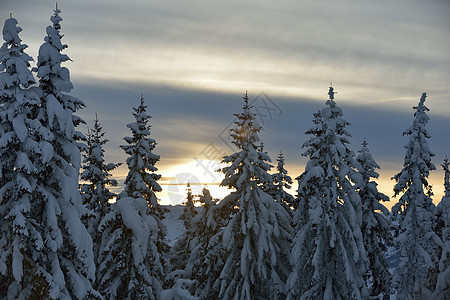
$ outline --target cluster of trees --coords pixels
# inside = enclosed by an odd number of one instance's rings
[[[401,196],[391,213],[382,205],[389,198],[377,190],[378,165],[371,155],[366,140],[357,156],[349,147],[351,137],[342,111],[334,101],[335,92],[331,86],[325,107],[314,114],[313,127],[306,132],[309,136],[303,147],[309,160],[303,173],[297,177],[299,191],[295,197],[286,192],[293,182],[284,167],[283,154],[278,155],[277,173],[270,175],[270,158],[260,145],[260,128],[245,93],[244,104],[230,135],[237,152],[223,158],[221,172],[225,175],[221,185],[230,188],[230,194],[219,201],[214,199],[206,188],[198,201],[201,209],[195,207],[193,195],[189,190],[182,219],[186,230],[171,249],[165,241],[164,208],[159,205],[155,192],[161,191],[156,165],[160,157],[153,152],[157,142],[150,137],[150,119],[143,98],[133,112],[135,121],[127,125],[131,132],[122,148],[127,154],[128,173],[123,191],[116,195],[107,188],[118,184],[109,173],[120,165],[105,162],[103,147],[107,141],[98,118],[85,136],[75,128],[85,122],[75,114],[85,104],[68,93],[73,89],[68,69],[60,65],[70,58],[61,52],[68,46],[61,42],[60,9],[55,9],[44,43],[40,48],[36,68],[31,68],[32,61],[18,35],[21,30],[14,18],[6,19],[3,31],[4,42],[0,52],[0,298],[17,299],[39,298],[62,299],[104,298],[109,299],[387,299],[395,290],[399,299],[445,299],[450,293],[450,172],[448,159],[443,164],[445,175],[445,195],[437,207],[433,204],[431,187],[426,178],[435,167],[431,161],[433,155],[428,146],[426,94],[422,95],[415,112],[413,125],[403,133],[409,137],[403,169],[396,175],[395,195]],[[389,272],[386,251],[388,245],[399,248],[400,262],[393,275]],[[37,83],[32,72],[37,72]]]

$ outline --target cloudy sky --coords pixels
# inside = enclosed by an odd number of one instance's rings
[[[310,127],[313,113],[324,106],[330,81],[337,91],[336,102],[344,111],[344,118],[352,124],[349,129],[353,136],[351,147],[356,153],[365,137],[373,155],[381,167],[379,183],[382,191],[391,196],[394,182],[389,178],[401,170],[407,139],[402,133],[413,121],[413,106],[417,104],[423,91],[428,92],[430,146],[436,155],[434,159],[437,169],[431,176],[437,203],[442,196],[443,174],[440,166],[446,154],[450,156],[450,105],[450,19],[450,2],[446,0],[381,0],[377,1],[359,0],[329,1],[325,0],[259,1],[170,1],[60,0],[63,41],[69,45],[65,52],[73,60],[64,65],[70,69],[74,89],[71,94],[82,99],[87,107],[78,113],[91,125],[96,112],[110,141],[107,145],[107,160],[124,163],[126,157],[119,147],[129,132],[125,125],[132,121],[131,107],[136,106],[142,93],[152,116],[152,135],[158,143],[155,153],[162,155],[158,166],[164,178],[163,183],[209,182],[214,194],[219,197],[224,194],[213,184],[220,181],[219,175],[213,172],[221,155],[232,153],[225,132],[242,105],[242,95],[247,89],[264,129],[261,138],[273,161],[281,150],[285,154],[289,174],[296,178],[303,170],[307,159],[301,156],[301,146],[306,139],[304,132]],[[12,13],[23,29],[20,37],[29,47],[27,52],[36,60],[55,1],[0,0],[0,9],[3,20]],[[185,190],[184,186],[164,185],[165,192],[159,195],[166,203],[180,203]],[[126,174],[127,166],[122,166],[114,175],[120,179]]]

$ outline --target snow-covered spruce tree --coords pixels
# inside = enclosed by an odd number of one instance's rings
[[[171,263],[172,271],[168,274],[167,278],[170,288],[164,292],[166,299],[190,299],[194,297],[207,299],[212,297],[212,294],[208,292],[210,279],[214,269],[214,264],[209,262],[208,251],[211,238],[220,230],[221,226],[214,213],[217,206],[215,201],[212,198],[208,189],[204,187],[202,193],[198,201],[201,205],[202,209],[199,213],[189,213],[192,217],[186,226],[186,232],[177,241],[171,252]],[[182,265],[181,261],[185,262]],[[191,209],[185,210],[185,212]]]
[[[366,272],[367,259],[361,231],[362,215],[362,204],[356,188],[362,185],[362,177],[359,173],[361,166],[356,160],[354,154],[348,147],[350,134],[345,130],[349,123],[342,119],[343,113],[341,109],[335,105],[333,88],[330,87],[329,94],[330,98],[326,103],[327,107],[315,116],[314,122],[315,126],[305,133],[312,135],[302,146],[308,150],[302,155],[310,157],[304,172],[300,175],[298,183],[299,206],[295,213],[297,227],[291,254],[291,259],[294,269],[287,282],[287,288],[289,292],[288,299],[365,299],[368,293],[363,277]]]
[[[105,299],[158,299],[162,291],[162,286],[161,282],[163,269],[156,244],[159,230],[158,223],[151,213],[147,201],[143,198],[123,197],[111,205],[110,212],[100,221],[99,230],[102,236],[98,260],[98,288]]]
[[[439,274],[435,290],[432,299],[444,299],[450,295],[450,168],[449,170],[450,163],[446,157],[442,166],[444,170],[444,181],[445,193],[438,206],[438,216],[440,237],[442,241],[442,252],[439,264]]]
[[[315,125],[304,133],[312,136],[311,138],[303,144],[302,148],[308,147],[308,151],[301,156],[310,156],[320,150],[322,146],[322,136],[325,132],[325,128],[322,119],[322,115],[320,109],[315,113],[313,113],[314,118],[312,122]],[[296,228],[300,228],[308,222],[309,216],[309,207],[310,197],[302,196],[303,200],[299,201],[301,189],[298,189],[294,204],[294,213],[293,222]],[[320,195],[320,185],[319,187],[320,179],[313,177],[309,178],[310,186],[311,191],[308,191],[308,194],[315,195]],[[297,183],[304,176],[305,172],[304,173],[296,177]],[[295,211],[299,210],[296,214],[295,212]]]
[[[149,116],[146,111],[142,96],[138,108],[133,108],[136,121],[127,125],[132,133],[132,137],[124,137],[128,145],[121,146],[129,156],[126,161],[129,169],[125,182],[125,187],[123,192],[119,194],[117,203],[111,206],[111,212],[104,217],[100,224],[100,230],[102,237],[98,262],[99,267],[98,278],[100,292],[107,298],[122,298],[133,299],[137,298],[152,299],[158,299],[161,292],[164,273],[164,256],[168,247],[164,240],[165,228],[161,220],[163,212],[159,205],[154,191],[162,191],[157,181],[161,176],[154,173],[158,170],[155,166],[160,157],[152,152],[156,144],[155,140],[149,137],[150,133]]]
[[[128,196],[134,198],[143,197],[148,203],[151,213],[157,221],[160,229],[156,243],[162,260],[170,249],[165,241],[166,229],[162,221],[164,218],[165,209],[159,205],[155,192],[159,192],[162,190],[160,186],[157,182],[162,176],[155,173],[158,169],[154,165],[159,161],[160,157],[152,152],[157,144],[155,140],[149,137],[151,126],[149,123],[151,116],[147,114],[147,107],[144,103],[144,99],[141,95],[140,104],[137,108],[133,108],[133,115],[136,121],[126,125],[132,131],[132,137],[125,137],[124,140],[129,144],[120,146],[129,156],[126,161],[129,171],[125,180],[125,186],[124,190],[118,197]]]
[[[217,246],[218,240],[213,238],[229,220],[229,213],[231,208],[225,209],[212,198],[210,192],[207,188],[203,188],[199,201],[202,207],[201,211],[193,220],[193,225],[191,229],[193,237],[189,245],[190,255],[188,262],[185,268],[186,277],[194,281],[194,295],[200,298],[206,299],[212,295],[211,291],[214,280],[220,273],[216,265],[221,265],[221,257],[220,252],[223,248]]]
[[[435,155],[430,151],[427,140],[431,137],[426,129],[429,118],[425,112],[429,110],[425,105],[426,93],[422,93],[418,106],[412,108],[415,110],[413,125],[402,134],[410,136],[409,142],[405,145],[406,151],[403,169],[393,177],[396,182],[394,189],[394,196],[403,193],[399,200],[392,209],[393,213],[399,215],[400,232],[397,240],[400,248],[400,263],[395,272],[393,282],[397,292],[397,296],[401,299],[430,299],[434,290],[437,278],[440,240],[433,230],[435,207],[430,197],[432,193],[431,188],[427,180],[430,171],[436,169],[430,159]]]
[[[79,218],[84,211],[78,189],[78,176],[80,165],[80,152],[75,140],[79,136],[73,126],[82,121],[72,114],[83,105],[81,101],[67,94],[72,88],[67,68],[61,67],[61,63],[69,58],[59,52],[68,46],[61,44],[59,9],[51,18],[53,26],[48,26],[44,44],[40,47],[38,61],[38,71],[40,94],[39,100],[21,96],[16,100],[28,101],[30,105],[23,105],[22,116],[11,120],[17,137],[10,137],[2,134],[2,138],[20,140],[24,148],[11,150],[18,151],[14,172],[27,176],[17,177],[18,191],[22,196],[20,203],[8,216],[15,218],[16,230],[21,227],[20,232],[30,241],[15,239],[13,260],[14,264],[13,272],[15,280],[21,279],[20,286],[16,286],[17,290],[10,289],[11,295],[22,292],[24,297],[33,297],[54,299],[67,298],[80,299],[87,297],[92,298],[100,295],[91,286],[95,273],[92,249],[92,240]],[[31,76],[27,72],[26,58],[24,55],[23,63],[15,65],[21,73],[20,81],[30,83]],[[17,28],[10,26],[6,31],[9,41],[16,40]],[[8,64],[9,73],[14,67],[11,60]],[[26,116],[30,110],[36,110],[30,115]],[[15,49],[17,56],[21,50]]]
[[[82,201],[83,205],[89,209],[90,215],[83,216],[82,220],[87,228],[93,240],[93,249],[95,262],[98,258],[98,252],[101,241],[101,236],[98,230],[98,226],[103,217],[109,212],[110,202],[116,195],[108,189],[108,186],[114,187],[118,184],[116,180],[111,178],[110,172],[120,166],[120,163],[105,163],[103,146],[109,141],[104,138],[105,133],[96,115],[93,128],[88,130],[86,140],[86,147],[84,152],[83,169],[80,177],[85,183],[80,185]]]
[[[251,112],[251,107],[248,103],[248,97],[245,93],[243,111],[235,115],[237,119],[235,128],[231,129],[230,135],[233,143],[239,151],[224,158],[222,162],[230,165],[221,170],[226,176],[220,185],[237,189],[221,201],[224,208],[228,205],[239,208],[227,224],[212,241],[216,240],[220,241],[219,252],[221,264],[215,266],[220,272],[219,278],[215,278],[214,287],[218,292],[219,299],[275,299],[282,298],[285,293],[285,281],[290,272],[289,253],[291,231],[288,212],[269,195],[258,186],[258,182],[271,182],[271,177],[267,172],[271,166],[267,163],[270,159],[267,154],[257,151],[258,134],[262,128],[256,123],[255,114]],[[217,251],[216,248],[209,251]]]
[[[368,142],[364,140],[359,155],[355,158],[362,166],[361,174],[363,179],[363,184],[358,191],[363,205],[362,218],[362,232],[364,244],[369,262],[369,272],[366,276],[366,280],[370,280],[370,296],[379,299],[390,299],[391,276],[389,269],[388,262],[386,258],[387,246],[392,244],[392,238],[390,232],[390,225],[389,212],[385,206],[380,202],[385,201],[389,201],[389,197],[378,191],[376,182],[370,179],[380,176],[375,170],[380,168],[373,158],[367,146]]]
[[[152,152],[157,144],[155,140],[149,137],[151,125],[148,124],[151,116],[146,113],[147,107],[144,103],[144,99],[141,95],[140,104],[137,108],[133,108],[133,115],[136,121],[126,125],[132,131],[132,136],[123,138],[129,144],[120,146],[129,156],[126,161],[129,171],[124,183],[126,184],[124,190],[118,197],[125,197],[127,196],[135,198],[143,197],[147,202],[153,214],[159,219],[163,219],[164,215],[164,210],[159,204],[155,193],[162,190],[160,186],[157,182],[162,176],[155,173],[158,169],[154,165],[159,161],[160,157]]]
[[[193,197],[189,182],[187,185],[187,198],[183,209],[183,213],[180,215],[179,219],[183,221],[185,229],[185,233],[180,237],[178,239],[174,245],[171,250],[170,256],[170,260],[171,270],[180,270],[184,269],[188,260],[190,255],[190,251],[189,246],[190,241],[196,233],[193,227],[193,220],[197,214],[197,212],[195,209]]]
[[[50,145],[44,140],[39,141],[34,132],[45,132],[40,123],[36,118],[40,102],[40,90],[35,87],[29,87],[36,83],[30,69],[30,63],[33,59],[25,53],[26,45],[21,43],[19,35],[22,29],[17,26],[17,20],[11,17],[5,21],[3,31],[4,42],[0,50],[0,203],[0,299],[12,299],[27,298],[33,295],[44,297],[49,297],[50,285],[46,280],[47,270],[37,259],[44,246],[44,240],[45,236],[40,229],[40,220],[34,218],[36,209],[41,209],[34,198],[38,195],[35,191],[36,181],[39,176],[39,170],[42,165],[41,160],[45,160],[43,153]]]
[[[295,206],[295,198],[284,189],[290,189],[293,182],[287,171],[284,167],[285,163],[284,157],[281,151],[277,159],[277,172],[271,175],[272,179],[272,183],[269,188],[266,192],[272,196],[276,201],[283,205],[290,214],[292,214],[292,210]]]
[[[96,115],[93,128],[88,129],[86,140],[86,148],[84,152],[82,171],[80,178],[86,182],[80,185],[82,196],[82,201],[85,206],[96,215],[95,219],[98,220],[92,224],[87,224],[91,229],[90,233],[97,232],[97,227],[99,222],[106,214],[110,205],[109,201],[117,195],[109,190],[108,186],[113,187],[117,186],[117,181],[111,178],[112,174],[110,172],[119,167],[122,163],[105,163],[104,154],[104,145],[109,141],[104,138],[105,133]]]
[[[197,212],[195,208],[193,194],[192,196],[192,191],[190,187],[190,183],[188,183],[187,186],[187,194],[185,206],[183,209],[183,213],[180,215],[179,219],[183,221],[183,222],[186,229],[187,231],[191,225],[193,220],[197,214]]]

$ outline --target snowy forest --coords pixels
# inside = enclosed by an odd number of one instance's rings
[[[22,30],[13,16],[4,21],[0,54],[0,299],[360,299],[450,299],[450,162],[446,158],[440,165],[444,171],[445,194],[436,207],[428,175],[437,168],[432,161],[434,155],[428,144],[429,137],[426,93],[421,94],[411,124],[402,134],[409,139],[405,147],[403,168],[393,175],[395,204],[390,212],[383,204],[390,197],[378,191],[377,182],[379,165],[371,155],[369,141],[364,141],[356,152],[351,149],[351,134],[332,85],[322,109],[312,113],[312,126],[305,131],[308,137],[302,147],[302,155],[309,159],[304,171],[293,180],[288,174],[282,152],[275,160],[274,166],[259,137],[261,129],[246,92],[234,125],[228,132],[236,151],[223,158],[219,172],[225,174],[221,186],[229,188],[229,194],[222,199],[215,199],[206,187],[198,199],[188,190],[180,219],[184,225],[184,232],[171,247],[167,241],[164,219],[169,209],[160,204],[156,193],[161,191],[157,163],[165,158],[153,152],[158,143],[151,135],[150,112],[142,96],[132,113],[135,121],[126,125],[130,131],[121,147],[127,156],[128,173],[122,192],[115,194],[109,189],[119,184],[110,173],[121,164],[105,162],[105,132],[99,119],[83,134],[80,129],[85,123],[76,113],[86,105],[70,93],[73,88],[68,68],[62,65],[71,59],[63,52],[68,46],[62,42],[60,9],[55,8],[36,61],[26,53],[27,45],[18,37]],[[299,189],[294,193],[289,192],[295,179]]]

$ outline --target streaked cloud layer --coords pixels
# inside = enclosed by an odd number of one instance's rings
[[[70,69],[75,89],[73,93],[83,99],[89,107],[81,113],[89,123],[97,111],[110,140],[108,154],[113,161],[124,161],[124,155],[118,147],[128,133],[125,124],[132,121],[131,106],[136,104],[142,92],[148,101],[152,118],[153,132],[161,155],[160,170],[187,163],[221,132],[241,106],[240,95],[247,89],[253,98],[262,91],[280,103],[284,113],[281,118],[272,120],[263,136],[269,154],[275,159],[279,149],[285,152],[292,177],[299,175],[305,159],[299,158],[300,146],[305,140],[304,132],[311,125],[312,113],[323,106],[328,85],[332,81],[336,86],[338,103],[344,108],[345,118],[353,124],[350,130],[354,134],[353,149],[357,150],[362,139],[366,136],[376,159],[385,171],[385,181],[401,168],[406,140],[400,135],[412,122],[412,106],[416,105],[422,91],[429,92],[431,147],[436,153],[436,166],[450,150],[446,129],[450,126],[449,85],[450,79],[450,3],[444,0],[421,1],[417,0],[343,1],[142,1],[82,1],[59,1],[63,19],[62,32],[69,47],[66,52],[73,60],[65,65]],[[29,45],[28,53],[36,57],[54,6],[54,1],[3,0],[0,5],[6,19],[11,11],[24,30],[20,37]]]

